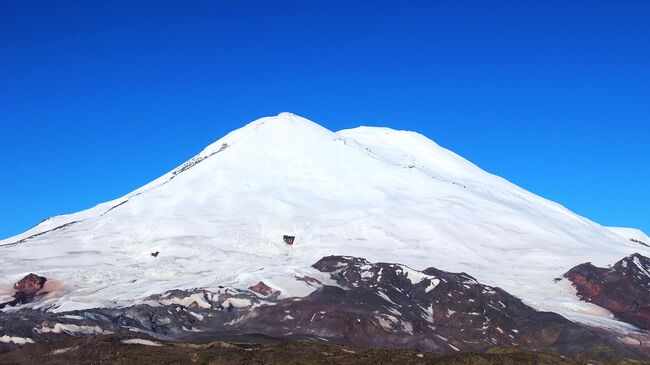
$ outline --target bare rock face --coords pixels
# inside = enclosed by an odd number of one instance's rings
[[[564,277],[571,281],[577,290],[578,296],[583,300],[593,303],[609,310],[620,320],[629,323],[646,330],[650,329],[650,258],[644,256],[637,253],[624,258],[610,268],[599,268],[588,262],[577,266],[565,273]]]
[[[594,345],[602,342],[598,336],[554,313],[536,311],[503,290],[485,285],[465,273],[449,273],[434,268],[418,271],[400,264],[372,263],[359,257],[329,256],[323,258],[312,266],[320,271],[329,273],[339,286],[324,285],[303,299],[279,302],[275,305],[259,308],[259,315],[244,319],[237,324],[248,331],[278,336],[288,333],[321,338],[363,346],[384,348],[409,347],[432,351],[452,352],[457,351],[482,351],[497,346],[522,346],[532,348],[551,348],[567,353],[583,350],[585,344]]]
[[[4,303],[0,304],[0,309],[8,305],[13,306],[20,304],[30,303],[35,297],[38,292],[43,288],[47,280],[46,278],[32,273],[30,273],[19,281],[13,285],[16,291],[14,295],[14,300]]]

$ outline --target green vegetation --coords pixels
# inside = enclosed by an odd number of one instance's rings
[[[26,346],[16,350],[0,353],[0,364],[32,364],[36,363],[59,364],[192,364],[236,365],[251,364],[296,365],[328,365],[332,364],[351,365],[372,365],[395,364],[413,365],[420,364],[461,365],[465,364],[480,365],[571,364],[584,364],[580,361],[567,359],[550,353],[509,349],[495,349],[485,353],[471,353],[437,354],[408,349],[366,349],[320,342],[292,342],[266,345],[252,344],[235,344],[223,342],[214,342],[207,344],[182,343],[168,342],[158,346],[135,345],[121,343],[127,338],[146,338],[135,334],[112,334],[83,339],[79,338],[71,338],[53,343],[43,343]],[[610,355],[607,348],[594,349],[592,353],[581,355],[587,358]],[[636,365],[641,363],[635,362],[619,362],[618,365]]]

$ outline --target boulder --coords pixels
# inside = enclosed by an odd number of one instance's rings
[[[273,289],[261,281],[256,284],[252,286],[249,287],[250,290],[265,296],[268,296],[274,293]]]
[[[11,306],[28,303],[32,301],[40,290],[44,288],[47,278],[31,273],[30,273],[14,284],[15,293],[14,296],[14,300],[0,304],[0,309],[8,305]]]

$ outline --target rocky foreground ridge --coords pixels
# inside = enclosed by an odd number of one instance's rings
[[[141,333],[159,340],[206,342],[222,339],[255,338],[260,339],[309,340],[374,348],[407,348],[440,353],[485,352],[495,348],[514,348],[552,351],[569,357],[604,349],[615,357],[648,359],[650,345],[646,341],[648,333],[641,330],[631,337],[577,324],[555,313],[537,311],[502,289],[482,284],[467,273],[450,273],[432,267],[419,271],[395,263],[372,263],[360,257],[326,256],[312,266],[319,271],[328,274],[336,285],[327,285],[311,277],[298,278],[317,288],[309,296],[279,299],[279,293],[261,281],[248,289],[224,288],[214,292],[200,289],[170,291],[150,297],[140,304],[122,308],[100,308],[59,313],[30,309],[25,306],[7,307],[0,318],[0,349],[9,350],[33,343],[58,341],[72,336],[87,337],[117,333]],[[578,265],[564,275],[577,287],[579,297],[609,309],[620,319],[646,330],[649,286],[648,257],[633,255],[620,261],[610,269],[596,268],[589,264]],[[31,274],[23,283],[34,290],[47,279]],[[32,299],[38,300],[38,290],[30,294]],[[17,299],[22,297],[17,284]]]
[[[640,254],[634,254],[624,258],[611,267],[607,268],[596,267],[590,263],[586,263],[576,266],[566,273],[564,277],[570,280],[577,290],[577,295],[582,299],[593,303],[611,311],[617,319],[634,325],[645,330],[650,330],[650,259]]]

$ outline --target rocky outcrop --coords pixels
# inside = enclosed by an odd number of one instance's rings
[[[274,290],[263,282],[261,281],[256,284],[252,286],[249,287],[249,291],[250,290],[264,296],[269,296],[274,293]]]
[[[650,247],[650,244],[647,243],[638,239],[632,238],[630,238],[630,241],[636,243],[637,243],[643,246]]]
[[[273,326],[286,326],[295,324],[299,332],[319,336],[334,335],[359,345],[375,347],[414,347],[434,351],[481,351],[496,346],[553,347],[568,352],[580,350],[576,347],[579,342],[595,344],[601,340],[590,332],[556,314],[536,311],[503,290],[482,284],[466,273],[449,273],[432,267],[421,272],[403,265],[387,263],[372,263],[358,257],[327,256],[315,263],[312,267],[330,274],[340,287],[324,286],[311,295],[282,309],[291,315],[294,319],[267,323]],[[267,312],[277,311],[281,308],[270,307]],[[264,318],[278,318],[278,313]]]
[[[207,154],[202,153],[194,157],[176,169],[172,171],[172,175],[170,178],[170,180],[177,176],[179,174],[189,169],[208,158],[218,153],[223,151],[229,147],[228,143],[223,143],[217,151],[213,151]]]
[[[30,303],[35,298],[37,294],[44,286],[47,280],[46,278],[32,273],[30,273],[14,284],[15,293],[13,296],[14,300],[0,304],[0,310],[6,306],[14,306],[20,304]]]
[[[650,258],[636,253],[619,261],[610,268],[603,268],[597,267],[590,263],[585,263],[577,266],[565,273],[564,277],[571,281],[577,290],[577,294],[581,299],[598,305],[611,311],[617,319],[629,323],[646,330],[650,330]]]
[[[638,349],[574,323],[555,313],[536,311],[502,289],[482,284],[468,274],[446,272],[432,267],[420,272],[404,265],[389,263],[372,263],[359,257],[327,256],[315,263],[314,268],[330,277],[326,284],[311,277],[299,277],[317,290],[302,298],[279,298],[279,293],[263,282],[259,282],[248,289],[220,288],[215,291],[201,290],[174,290],[151,296],[138,305],[116,308],[102,308],[60,313],[25,310],[4,313],[0,318],[0,334],[35,342],[50,341],[69,336],[92,336],[114,332],[136,331],[164,340],[202,341],[229,340],[258,335],[261,342],[269,339],[326,341],[375,348],[407,348],[446,353],[488,350],[497,347],[510,347],[553,350],[568,356],[597,348],[605,348],[615,354],[643,358]],[[19,345],[0,343],[0,348]]]

